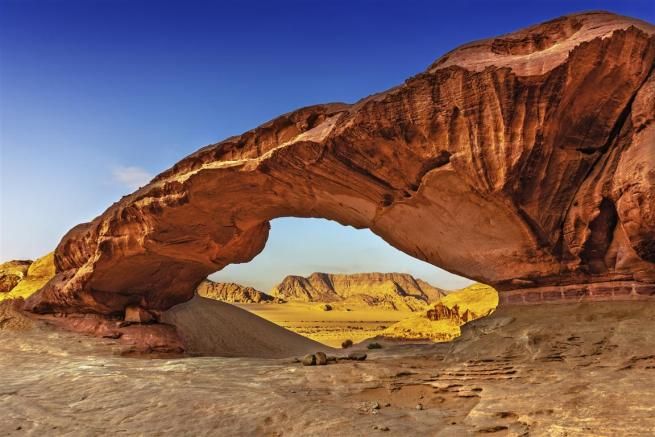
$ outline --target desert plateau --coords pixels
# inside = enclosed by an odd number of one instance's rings
[[[572,13],[570,4],[509,1],[504,6],[355,1],[321,5],[282,1],[278,4],[197,3],[97,2],[4,3],[0,29],[3,57],[2,166],[0,293],[0,436],[608,436],[655,436],[655,41],[655,5],[640,1],[611,3],[620,13],[591,9]],[[192,151],[179,143],[216,137],[214,126],[226,139]],[[385,59],[397,50],[409,64]],[[312,104],[326,96],[349,101]],[[373,70],[372,59],[386,64]]]

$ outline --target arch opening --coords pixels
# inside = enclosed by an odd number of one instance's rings
[[[241,264],[230,264],[220,271],[210,274],[208,279],[217,282],[231,282],[254,288],[260,291],[267,293],[288,275],[308,276],[314,273],[325,273],[346,274],[379,272],[384,273],[398,272],[408,274],[416,278],[422,279],[435,286],[448,290],[463,288],[475,282],[472,280],[446,271],[426,262],[413,257],[393,247],[367,229],[357,229],[324,219],[308,219],[288,217],[273,220],[266,247],[249,262]]]

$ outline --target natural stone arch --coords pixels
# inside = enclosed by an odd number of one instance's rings
[[[120,200],[92,222],[72,229],[63,239],[55,253],[58,275],[26,304],[29,309],[40,312],[81,312],[120,313],[128,304],[161,310],[189,299],[200,280],[230,263],[248,262],[264,248],[271,219],[287,216],[325,218],[360,228],[367,227],[400,250],[452,272],[492,284],[501,290],[528,289],[536,290],[538,300],[549,299],[566,285],[597,284],[597,290],[647,296],[655,292],[655,197],[653,141],[655,137],[655,77],[652,73],[655,56],[655,29],[646,23],[605,13],[592,13],[561,18],[513,34],[460,47],[402,85],[352,104],[317,105],[289,113],[244,134],[204,148],[192,154],[136,192]]]

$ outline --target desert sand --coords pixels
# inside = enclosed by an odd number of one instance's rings
[[[414,314],[409,311],[398,311],[361,307],[346,311],[342,310],[324,311],[320,309],[321,305],[316,303],[286,303],[284,304],[238,304],[238,306],[276,324],[321,343],[334,347],[339,347],[344,340],[349,339],[356,343],[382,334],[390,326]]]
[[[655,355],[655,307],[638,302],[591,303],[501,308],[494,314],[466,325],[462,337],[448,344],[384,344],[384,348],[369,352],[366,362],[345,361],[325,366],[304,367],[288,359],[268,359],[203,357],[176,359],[123,358],[114,340],[93,338],[40,327],[31,331],[0,331],[0,408],[4,417],[0,424],[0,435],[219,435],[282,436],[311,435],[394,436],[423,435],[446,436],[476,435],[589,436],[652,435],[655,425],[653,414]]]
[[[498,303],[498,292],[491,287],[481,284],[475,284],[460,290],[451,291],[430,305],[425,304],[424,310],[411,311],[409,306],[398,306],[398,310],[390,310],[386,307],[361,302],[356,304],[331,303],[331,311],[324,311],[324,304],[317,302],[306,303],[294,302],[279,304],[238,304],[236,305],[287,329],[332,347],[339,347],[343,341],[349,339],[356,343],[375,337],[391,339],[419,339],[435,341],[449,341],[460,335],[460,326],[467,322],[489,314],[495,309]],[[438,307],[447,310],[448,314],[441,314],[431,320],[427,318],[427,312]],[[360,292],[366,292],[368,296],[375,297],[380,290],[360,288]]]

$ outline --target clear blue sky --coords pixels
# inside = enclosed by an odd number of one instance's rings
[[[251,128],[275,116],[301,106],[328,101],[352,102],[366,95],[389,88],[423,69],[442,54],[462,43],[507,32],[571,12],[601,8],[655,22],[655,1],[640,1],[356,1],[228,1],[224,2],[101,0],[68,1],[0,0],[0,174],[0,260],[36,257],[54,248],[63,234],[75,224],[92,219],[123,194],[200,147]],[[316,271],[408,271],[447,287],[462,285],[463,281],[400,253],[367,231],[358,231],[321,220],[280,219],[274,222],[269,246],[249,265],[229,268],[217,276],[266,288],[286,274]]]

